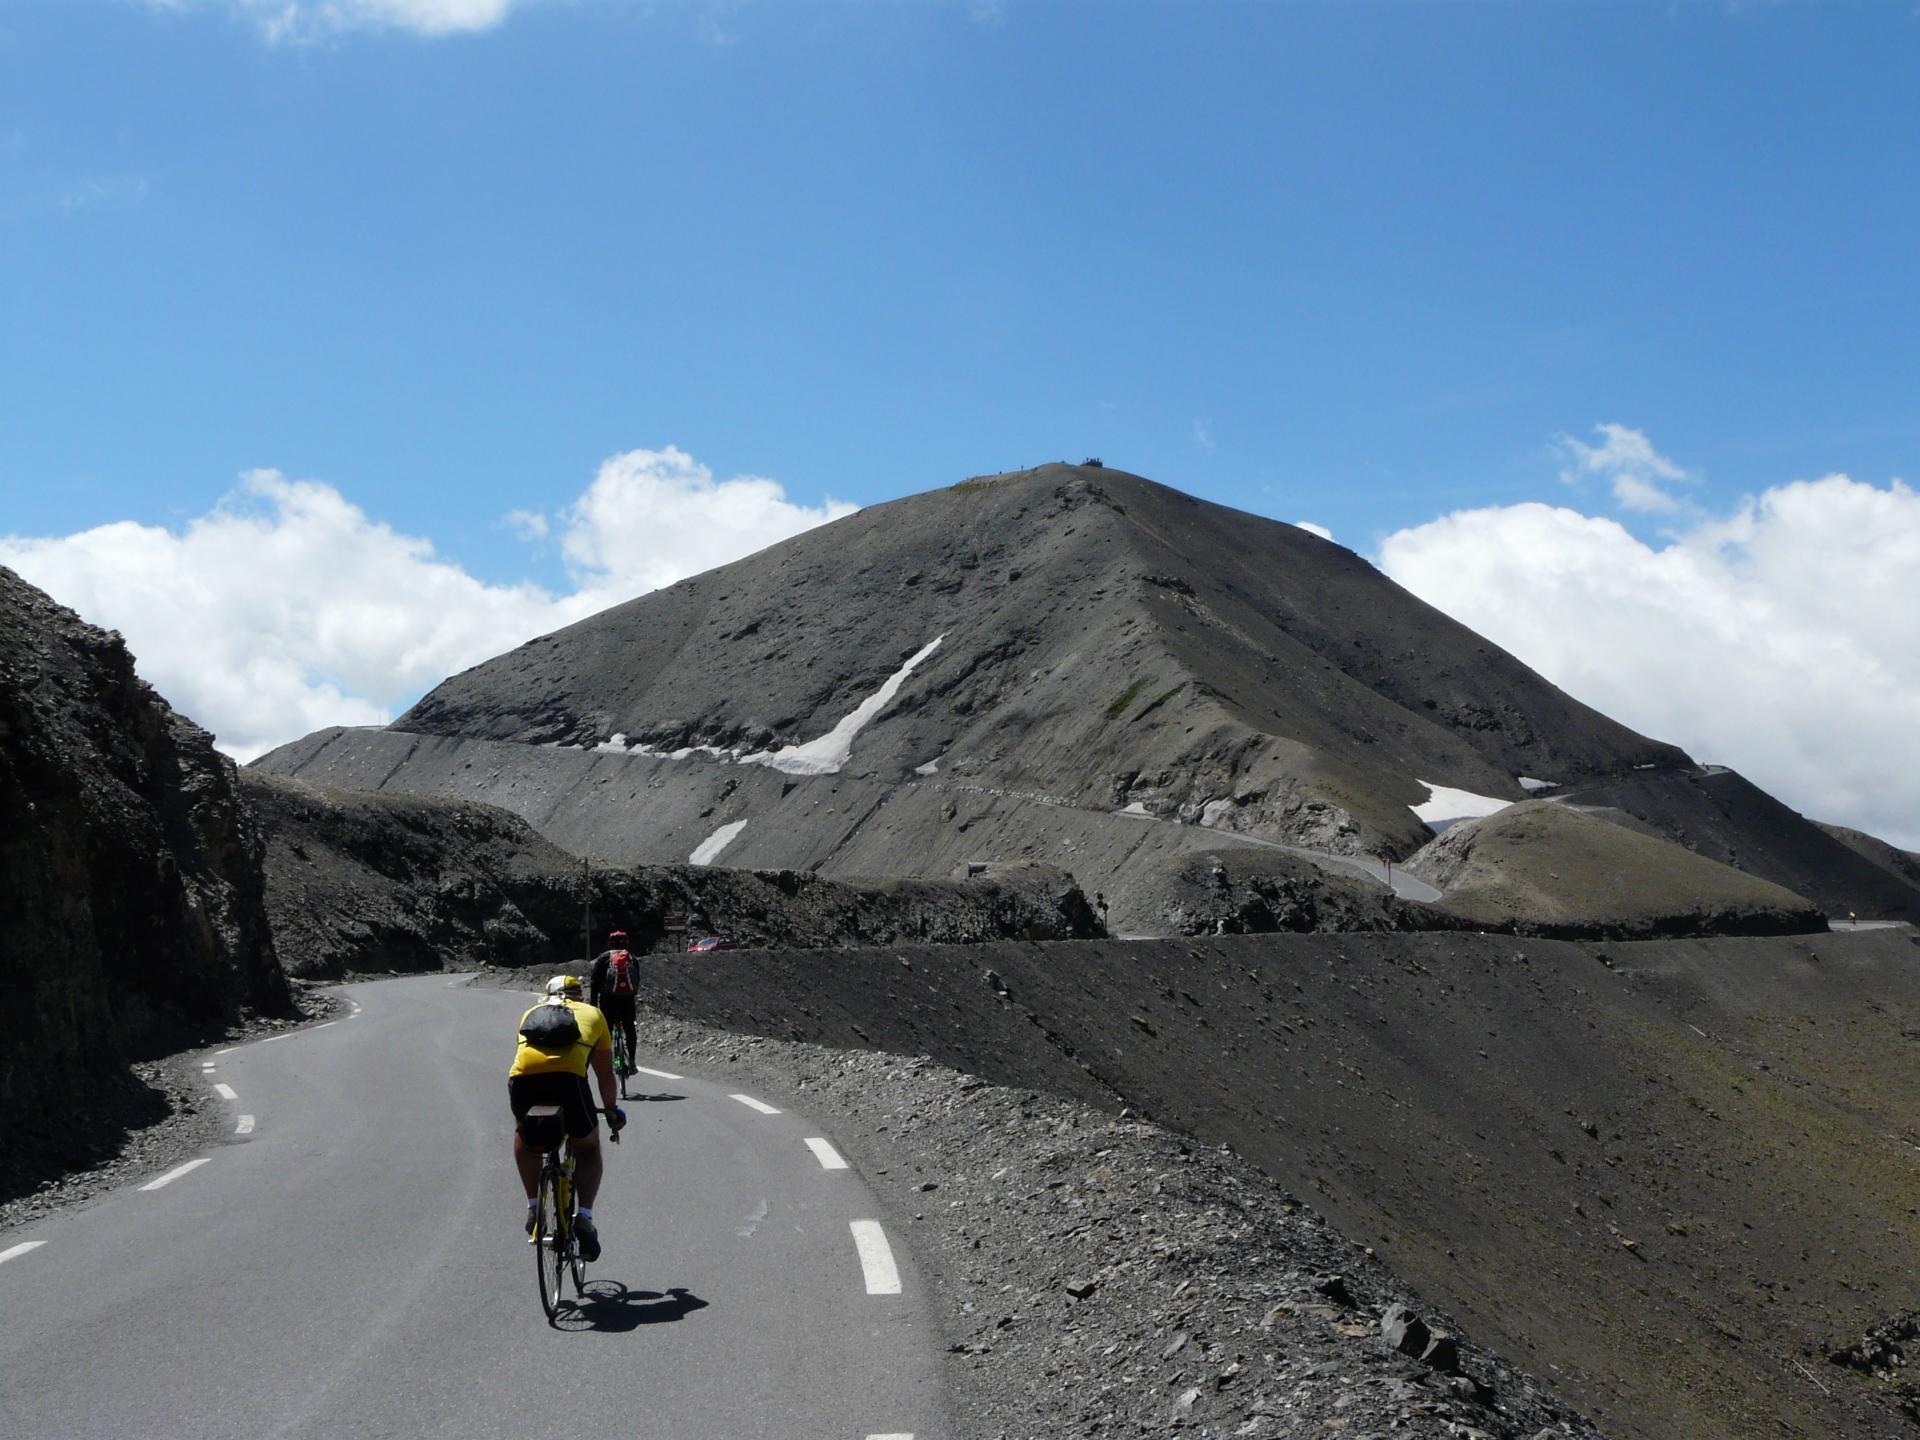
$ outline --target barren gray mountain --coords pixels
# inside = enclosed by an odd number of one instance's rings
[[[1564,694],[1509,655],[1396,586],[1354,553],[1299,528],[1228,509],[1106,467],[1052,465],[969,481],[870,508],[735,563],[605,611],[446,680],[388,730],[324,730],[263,757],[260,767],[330,785],[484,800],[515,811],[568,851],[613,863],[705,861],[744,868],[810,868],[832,874],[948,874],[970,861],[1041,860],[1071,870],[1090,894],[1143,894],[1195,852],[1282,844],[1328,856],[1404,858],[1434,838],[1429,825],[1498,801],[1688,784],[1705,772],[1678,749],[1638,735]],[[1765,854],[1761,875],[1834,911],[1896,912],[1920,893],[1754,790],[1709,857],[1739,867]],[[1646,823],[1669,839],[1694,844],[1658,806]],[[1227,871],[1263,869],[1251,856],[1218,861]],[[1765,829],[1770,843],[1739,844],[1746,825]]]

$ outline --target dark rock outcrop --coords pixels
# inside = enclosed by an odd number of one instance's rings
[[[1039,866],[994,867],[967,880],[831,880],[805,872],[750,872],[688,865],[584,868],[582,862],[545,840],[518,817],[490,805],[413,796],[333,790],[249,770],[242,781],[268,835],[267,900],[279,954],[291,973],[304,977],[459,968],[577,965],[588,943],[597,951],[607,930],[618,924],[641,951],[684,945],[686,926],[755,946],[825,947],[902,940],[962,943],[1005,938],[1060,939],[1098,935],[1101,927],[1069,875]],[[590,901],[594,934],[585,934]]]
[[[0,931],[0,992],[7,996],[6,1044],[0,1052],[0,1151],[8,1155],[7,1185],[60,1150],[97,1148],[93,1107],[128,1098],[126,1060],[155,1054],[253,1013],[287,1014],[293,1007],[276,959],[263,903],[262,840],[237,789],[233,764],[215,750],[208,734],[175,712],[141,679],[120,636],[92,627],[8,570],[0,568]]]
[[[1219,848],[1180,855],[1127,887],[1112,900],[1108,927],[1118,934],[1189,935],[1471,929],[1473,923],[1438,907],[1406,901],[1388,893],[1383,884],[1316,865],[1302,858],[1272,849]]]

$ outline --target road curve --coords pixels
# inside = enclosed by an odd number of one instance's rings
[[[953,1432],[939,1382],[938,1339],[921,1281],[888,1216],[819,1126],[719,1082],[640,1075],[625,1145],[612,1150],[597,1213],[607,1252],[589,1271],[590,1302],[550,1328],[539,1306],[510,1160],[505,1078],[514,1022],[529,998],[430,977],[347,986],[355,1012],[333,1023],[205,1056],[208,1102],[227,1111],[229,1140],[190,1165],[7,1233],[0,1248],[0,1434],[83,1440],[173,1436],[331,1440],[335,1437],[514,1437],[564,1433],[736,1440],[862,1440],[874,1434],[944,1440]]]

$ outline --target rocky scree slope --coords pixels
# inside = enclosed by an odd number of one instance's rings
[[[541,638],[441,684],[389,730],[324,730],[262,758],[259,768],[330,785],[488,801],[512,810],[569,851],[611,863],[676,862],[718,842],[717,864],[842,874],[948,874],[969,861],[1044,860],[1072,871],[1088,890],[1119,895],[1195,851],[1284,841],[1325,853],[1408,855],[1433,834],[1413,811],[1437,785],[1517,802],[1523,777],[1570,785],[1646,766],[1685,767],[1688,758],[1579,705],[1506,654],[1409,595],[1350,552],[1297,528],[1223,508],[1114,469],[1054,465],[971,481],[876,507]]]
[[[293,1006],[275,955],[263,900],[262,839],[237,789],[233,767],[198,726],[176,713],[141,679],[120,636],[92,627],[8,570],[0,568],[0,943],[0,988],[9,998],[8,1042],[0,1059],[0,1192],[12,1191],[51,1164],[76,1163],[112,1142],[123,1124],[146,1119],[159,1098],[131,1078],[126,1062],[159,1054],[253,1014],[289,1015]]]
[[[1619,824],[1550,801],[1529,801],[1484,818],[1457,823],[1409,860],[1406,868],[1446,892],[1438,907],[1480,928],[1563,938],[1643,939],[1664,936],[1763,935],[1826,931],[1826,917],[1819,908],[1781,887]]]
[[[1920,891],[1920,853],[1902,850],[1875,837],[1852,828],[1819,822],[1819,828],[1878,867],[1887,871],[1898,879]]]
[[[1163,1434],[1277,1438],[1333,1434],[1525,1440],[1586,1440],[1599,1434],[1532,1377],[1471,1343],[1387,1270],[1246,1161],[1222,1148],[1196,1145],[1159,1125],[1025,1089],[1005,1088],[929,1060],[732,1035],[654,1015],[642,1020],[641,1049],[671,1069],[714,1076],[832,1124],[835,1141],[878,1194],[891,1226],[910,1240],[948,1343],[947,1388],[970,1436]]]
[[[1760,1433],[1827,1439],[1907,1434],[1915,1392],[1899,1377],[1832,1358],[1917,1308],[1912,1256],[1920,1251],[1920,952],[1904,929],[1790,938],[1595,944],[1471,934],[1355,934],[682,956],[648,968],[648,1003],[674,1017],[778,1039],[917,1055],[1013,1088],[1043,1090],[1117,1113],[1126,1107],[1207,1146],[1228,1145],[1310,1204],[1484,1344],[1556,1379],[1562,1394],[1615,1436],[1743,1440]]]
[[[421,970],[578,964],[588,938],[582,933],[590,900],[596,953],[611,928],[627,929],[633,948],[644,950],[684,944],[684,931],[666,929],[670,919],[749,944],[815,947],[911,940],[957,943],[1006,938],[1061,939],[1101,934],[1097,919],[1069,875],[1039,866],[1000,867],[961,881],[831,881],[808,873],[735,871],[683,865],[592,869],[546,841],[516,816],[492,806],[412,796],[339,791],[249,770],[243,786],[267,833],[266,896],[278,953],[291,974],[309,978]]]

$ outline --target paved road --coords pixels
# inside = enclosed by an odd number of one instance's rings
[[[859,1440],[878,1435],[943,1440],[952,1432],[938,1381],[937,1334],[909,1255],[856,1171],[827,1169],[808,1141],[831,1133],[791,1113],[765,1114],[733,1098],[724,1082],[637,1076],[656,1099],[629,1103],[628,1142],[609,1152],[608,1177],[595,1210],[608,1248],[588,1274],[592,1301],[550,1329],[538,1303],[518,1184],[511,1176],[504,1073],[523,994],[475,989],[440,976],[349,986],[354,1016],[208,1057],[209,1101],[249,1128],[158,1189],[131,1189],[0,1235],[0,1436],[264,1438],[509,1437],[573,1434],[732,1440]],[[878,1278],[856,1249],[853,1221],[878,1220],[898,1270],[900,1294],[871,1293]]]

